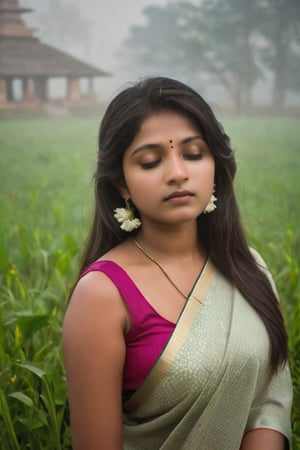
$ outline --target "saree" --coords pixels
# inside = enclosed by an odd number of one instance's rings
[[[214,450],[239,450],[243,436],[247,431],[259,428],[269,428],[283,434],[289,442],[291,436],[290,413],[292,398],[292,386],[288,364],[274,376],[269,373],[270,344],[268,334],[263,323],[255,311],[232,284],[227,281],[208,260],[190,294],[172,335],[160,357],[143,383],[124,405],[123,428],[123,450],[193,450],[197,449]]]

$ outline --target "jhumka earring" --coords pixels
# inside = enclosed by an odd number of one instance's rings
[[[205,208],[203,212],[204,212],[204,214],[213,212],[217,207],[215,203],[217,200],[217,198],[213,193],[209,201],[209,202]]]
[[[134,217],[134,212],[129,203],[129,200],[125,199],[126,208],[118,208],[114,209],[114,216],[119,223],[121,224],[120,227],[123,231],[130,232],[140,227],[142,223],[138,218]]]

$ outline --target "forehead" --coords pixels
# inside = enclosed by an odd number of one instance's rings
[[[139,130],[134,139],[133,143],[140,140],[158,140],[158,141],[167,139],[178,140],[184,139],[186,137],[196,134],[201,134],[200,130],[190,118],[181,113],[170,111],[163,111],[149,115],[142,123]]]

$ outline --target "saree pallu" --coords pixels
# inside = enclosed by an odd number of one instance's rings
[[[270,345],[269,338],[264,325],[255,311],[235,288],[208,261],[188,298],[172,336],[157,362],[144,382],[125,404],[123,435],[123,450],[193,450],[197,449],[210,450],[239,450],[243,436],[247,430],[259,428],[268,428],[282,433],[288,441],[291,435],[290,416],[292,397],[292,390],[290,372],[287,364],[278,374],[271,376],[269,370]]]

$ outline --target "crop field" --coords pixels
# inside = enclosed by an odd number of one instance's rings
[[[93,194],[92,177],[96,156],[99,119],[64,118],[5,121],[0,121],[0,381],[0,450],[54,450],[71,449],[67,396],[61,349],[61,328],[69,291],[77,275],[79,257],[91,218]],[[300,211],[300,131],[299,120],[286,118],[261,118],[246,117],[225,119],[223,123],[226,131],[231,137],[238,164],[236,187],[244,223],[251,245],[261,253],[271,270],[277,286],[289,336],[290,362],[294,386],[293,427],[293,450],[300,450],[300,237],[299,233]]]

